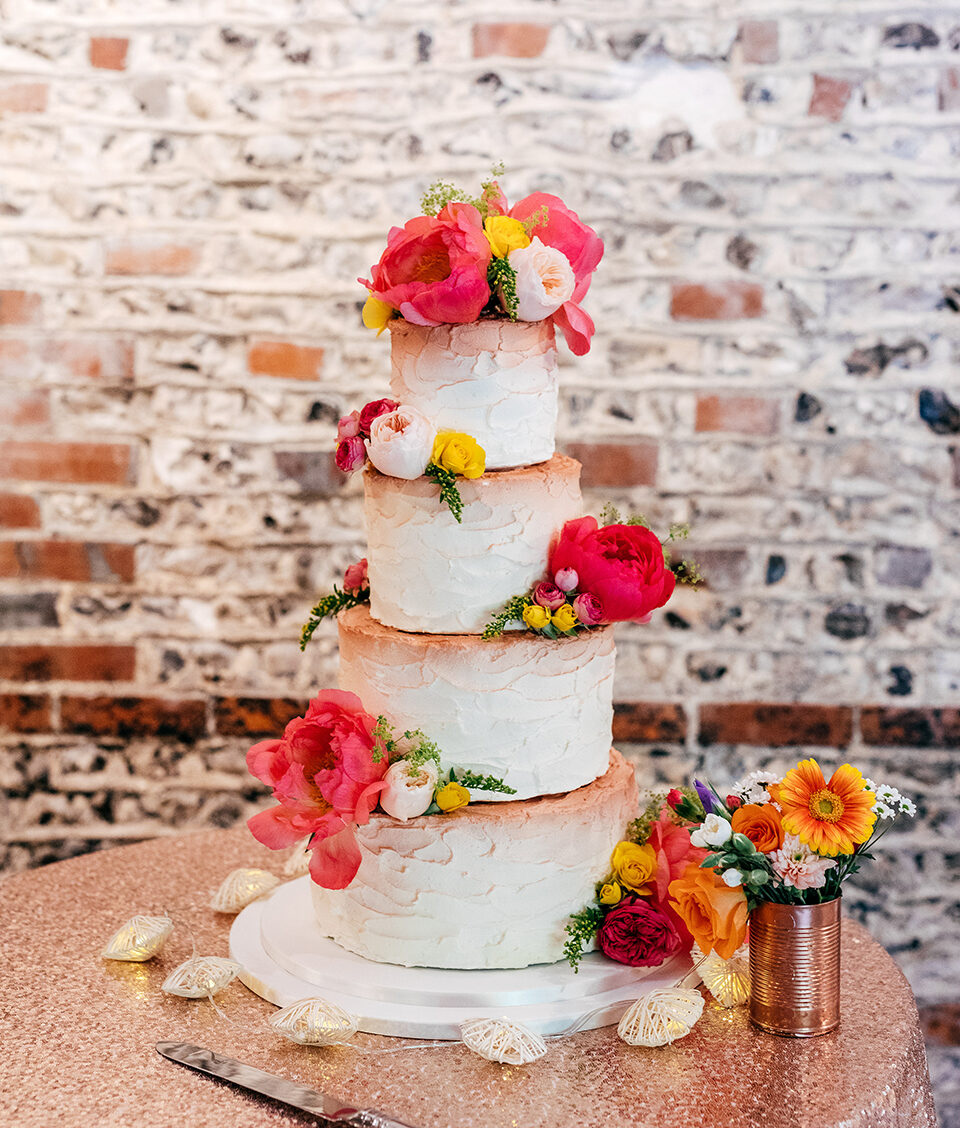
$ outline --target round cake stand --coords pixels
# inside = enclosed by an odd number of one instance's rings
[[[511,1018],[542,1035],[556,1035],[613,1024],[639,995],[652,988],[674,986],[692,968],[688,955],[676,956],[657,969],[635,968],[612,962],[598,952],[583,957],[576,975],[566,962],[536,965],[520,969],[458,970],[405,967],[371,961],[347,951],[323,935],[314,915],[308,875],[277,888],[269,898],[252,903],[237,916],[230,933],[230,956],[243,967],[238,977],[252,991],[280,1007],[318,995],[340,1006],[358,1019],[359,1031],[391,1036],[459,1040],[459,1024],[470,1017]]]

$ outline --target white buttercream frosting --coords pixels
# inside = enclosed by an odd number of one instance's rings
[[[516,790],[516,796],[476,793],[475,798],[516,800],[576,789],[607,771],[613,713],[612,694],[615,653],[612,627],[598,628],[567,639],[551,640],[530,632],[510,632],[498,639],[485,640],[475,635],[431,635],[403,633],[374,622],[365,606],[347,610],[339,616],[340,663],[339,686],[358,695],[369,714],[386,716],[399,731],[418,728],[440,746],[444,765],[499,777]]]
[[[387,477],[368,467],[364,474],[364,502],[372,616],[380,622],[403,630],[433,633],[480,633],[507,600],[544,579],[551,542],[566,521],[580,516],[579,462],[556,454],[548,462],[518,470],[488,473],[474,480],[456,479],[463,502],[462,524],[458,524],[445,504],[440,501],[437,484],[426,478],[408,481]]]
[[[427,816],[404,823],[379,813],[356,832],[362,856],[359,870],[349,888],[331,891],[312,884],[315,912],[324,933],[346,948],[372,960],[409,966],[460,968],[510,968],[561,960],[568,916],[594,900],[595,884],[609,872],[610,854],[637,813],[637,791],[632,768],[614,751],[607,772],[592,784],[568,794],[506,804],[474,804],[447,815]]]
[[[397,401],[417,407],[439,429],[469,433],[485,450],[487,467],[493,469],[529,465],[548,459],[554,453],[558,395],[557,354],[552,323],[485,320],[469,324],[424,327],[398,319],[390,321],[392,360],[391,393]]]

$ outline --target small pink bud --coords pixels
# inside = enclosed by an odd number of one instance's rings
[[[602,622],[604,615],[603,606],[598,597],[591,593],[582,593],[573,600],[573,607],[581,623],[587,626],[593,626]]]
[[[340,470],[349,473],[362,467],[366,460],[366,451],[363,439],[357,436],[342,440],[337,447],[335,457],[336,464]]]
[[[564,593],[556,586],[545,580],[536,585],[533,592],[533,598],[534,602],[551,610],[556,610],[565,603]]]
[[[338,426],[338,440],[341,441],[357,436],[360,431],[360,414],[356,410],[340,418]]]
[[[577,572],[571,568],[562,568],[556,572],[554,579],[556,585],[562,592],[569,592],[575,590],[579,582],[579,578]]]
[[[368,572],[368,563],[366,557],[350,565],[344,573],[343,584],[344,591],[350,594],[357,595],[364,589],[369,587]]]

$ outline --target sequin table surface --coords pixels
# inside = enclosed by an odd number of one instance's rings
[[[904,1128],[936,1125],[917,1013],[909,987],[894,963],[860,925],[844,922],[842,1025],[833,1035],[807,1041],[784,1040],[752,1030],[744,1007],[728,1012],[709,1002],[702,1019],[688,1038],[663,1049],[631,1048],[619,1042],[612,1027],[550,1043],[547,1057],[522,1069],[487,1063],[458,1043],[385,1055],[382,1050],[411,1043],[359,1033],[353,1046],[307,1049],[282,1040],[265,1024],[274,1008],[235,981],[211,1003],[164,996],[159,987],[170,970],[193,953],[226,956],[231,920],[207,907],[211,896],[229,870],[246,864],[280,872],[283,858],[255,845],[244,828],[153,841],[74,859],[0,881],[0,1123],[6,1128],[101,1128],[108,1126],[228,1128],[311,1124],[317,1122],[166,1061],[153,1048],[160,1040],[189,1041],[336,1095],[354,1106],[373,1107],[420,1128],[604,1128],[681,1125],[685,1128],[826,1128]],[[159,956],[144,965],[102,961],[100,951],[112,932],[134,913],[171,915],[176,929]]]

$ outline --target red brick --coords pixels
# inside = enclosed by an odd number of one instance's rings
[[[919,1007],[920,1019],[926,1045],[951,1046],[960,1046],[960,1002],[946,1002]]]
[[[960,749],[960,709],[927,707],[899,708],[880,706],[866,706],[861,709],[861,734],[865,744],[898,747]]]
[[[50,419],[49,393],[45,390],[19,390],[12,387],[0,387],[0,421],[7,426],[26,427],[49,423]]]
[[[0,290],[0,325],[25,325],[37,323],[40,319],[42,311],[42,299],[39,294],[15,290]]]
[[[808,116],[821,117],[834,122],[840,121],[853,90],[853,84],[845,79],[824,75],[814,74],[813,85],[808,111]]]
[[[39,508],[35,499],[24,495],[5,493],[0,493],[0,527],[7,528],[37,528],[41,525]]]
[[[35,113],[45,111],[47,107],[48,87],[46,83],[19,83],[0,87],[0,114],[7,113]]]
[[[0,577],[23,579],[51,579],[69,582],[131,582],[134,577],[134,546],[126,544],[102,544],[49,540],[42,541],[0,542]]]
[[[0,732],[20,733],[50,732],[50,700],[47,696],[9,693],[2,693],[0,697]]]
[[[319,378],[323,362],[324,351],[321,347],[303,346],[287,342],[257,341],[251,344],[248,350],[248,368],[252,374],[303,380],[314,380]]]
[[[190,741],[203,737],[206,732],[206,708],[204,700],[169,700],[146,697],[113,697],[109,696],[81,697],[67,696],[60,699],[61,727],[66,732],[96,735],[131,736],[161,736]]]
[[[216,732],[226,736],[261,737],[280,737],[287,723],[293,718],[304,714],[309,704],[307,700],[280,698],[225,697],[216,699],[214,709]]]
[[[729,281],[709,284],[675,283],[672,287],[670,315],[675,320],[730,320],[761,317],[763,313],[763,287],[757,284],[741,281]]]
[[[0,646],[0,678],[21,681],[124,681],[133,679],[135,668],[135,647],[126,645],[76,644],[53,645],[14,645]]]
[[[133,476],[133,448],[125,444],[11,441],[0,442],[0,477],[34,481],[116,484],[129,484]]]
[[[695,428],[697,432],[737,432],[749,434],[771,435],[776,433],[779,427],[779,403],[775,400],[746,396],[724,396],[712,395],[698,397],[697,403]]]
[[[614,706],[613,737],[615,741],[652,743],[659,742],[684,742],[687,732],[687,718],[682,705],[667,703],[633,702],[616,702]]]
[[[603,441],[567,443],[564,452],[582,463],[581,485],[586,488],[594,487],[625,488],[655,484],[658,458],[658,445],[654,442],[635,440],[631,441]]]
[[[960,67],[947,67],[941,72],[938,87],[938,107],[940,111],[950,112],[960,110]]]
[[[518,22],[513,22],[475,24],[472,33],[473,56],[477,58],[495,55],[519,58],[532,58],[540,56],[546,47],[550,31],[549,26],[540,24]]]
[[[122,383],[130,382],[134,374],[134,346],[131,340],[124,338],[50,338],[31,340],[8,337],[0,340],[0,377],[11,380],[55,376],[66,376],[72,379]]]
[[[156,275],[177,276],[187,274],[197,266],[200,257],[198,247],[173,242],[121,241],[108,245],[105,257],[105,273],[112,275]]]
[[[777,747],[796,745],[817,745],[836,748],[846,748],[852,737],[853,710],[848,706],[800,704],[770,704],[753,702],[703,704],[700,709],[699,743],[703,746],[711,744],[740,744]]]
[[[744,62],[763,64],[776,62],[779,58],[779,32],[778,23],[774,20],[750,20],[740,24],[738,37]]]
[[[122,70],[126,69],[126,63],[129,40],[125,38],[101,37],[91,37],[89,43],[89,58],[91,66],[101,69]]]

